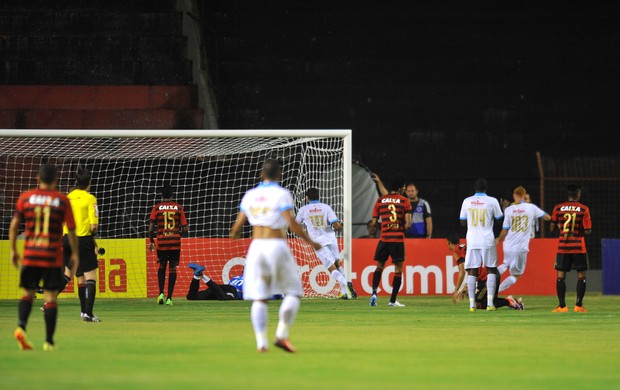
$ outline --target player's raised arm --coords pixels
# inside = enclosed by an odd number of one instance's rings
[[[230,238],[234,239],[238,239],[240,236],[241,231],[243,227],[247,220],[247,218],[246,214],[242,211],[240,211],[235,222],[232,227],[230,231]],[[294,220],[293,218],[293,222],[295,222]]]

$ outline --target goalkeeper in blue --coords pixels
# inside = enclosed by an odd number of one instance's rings
[[[312,240],[322,245],[321,249],[315,250],[317,256],[333,277],[340,284],[340,299],[356,298],[357,294],[354,289],[352,283],[347,281],[345,272],[340,262],[340,256],[335,231],[342,231],[342,224],[331,207],[319,200],[319,190],[316,188],[309,188],[306,192],[306,198],[307,204],[299,209],[296,218],[296,222],[300,224],[304,224],[309,235]]]

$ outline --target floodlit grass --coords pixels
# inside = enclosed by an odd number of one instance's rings
[[[177,299],[173,307],[155,305],[154,300],[97,300],[95,307],[102,323],[83,323],[79,317],[79,301],[70,299],[61,301],[56,338],[57,350],[50,353],[43,352],[44,324],[39,308],[42,300],[36,299],[27,332],[36,349],[25,352],[19,350],[12,335],[16,325],[17,301],[0,301],[0,388],[51,389],[82,385],[92,388],[177,388],[320,389],[426,389],[430,388],[523,389],[540,388],[551,389],[620,388],[620,297],[589,294],[585,301],[590,313],[549,313],[556,305],[556,297],[525,297],[526,310],[522,312],[503,308],[495,312],[468,312],[466,303],[454,306],[447,297],[403,297],[404,308],[386,307],[387,298],[380,298],[379,307],[369,307],[367,297],[349,301],[305,299],[290,337],[299,353],[289,354],[273,347],[264,355],[256,352],[249,314],[250,302],[190,302]],[[270,302],[270,335],[275,332],[279,301]]]

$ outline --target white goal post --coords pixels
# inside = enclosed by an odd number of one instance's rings
[[[265,158],[277,158],[283,162],[283,186],[294,194],[296,210],[305,204],[305,191],[311,187],[319,188],[321,200],[332,206],[343,222],[344,230],[341,236],[342,254],[347,275],[351,279],[351,162],[352,130],[18,130],[0,129],[0,250],[2,258],[9,259],[8,227],[19,193],[35,186],[39,166],[45,162],[55,164],[59,169],[59,190],[66,193],[73,188],[76,168],[82,166],[92,171],[94,181],[90,191],[98,198],[101,226],[97,241],[107,252],[99,260],[98,298],[152,297],[157,284],[155,254],[148,251],[146,231],[151,208],[162,199],[158,191],[164,183],[171,183],[175,192],[174,199],[186,208],[190,235],[182,240],[182,255],[174,296],[184,297],[192,274],[187,265],[190,261],[206,265],[205,273],[219,283],[225,283],[241,271],[250,237],[250,226],[245,226],[242,240],[228,239],[228,232],[237,214],[240,198],[248,190],[258,184],[260,167]],[[289,234],[289,241],[298,262],[306,296],[338,296],[338,287],[307,244]],[[18,272],[7,260],[0,265],[0,299],[19,298]],[[77,289],[70,285],[62,296],[77,296]]]

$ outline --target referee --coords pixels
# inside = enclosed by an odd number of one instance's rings
[[[92,313],[95,299],[98,262],[97,256],[98,250],[95,238],[98,228],[99,216],[96,197],[89,192],[92,183],[91,172],[79,166],[76,176],[75,188],[67,196],[70,201],[76,225],[76,234],[78,238],[79,265],[75,274],[78,279],[78,291],[81,307],[81,316],[85,322],[100,322],[99,318]],[[69,244],[67,235],[68,231],[65,226],[63,242],[63,248],[65,267],[64,287],[73,277],[70,266],[71,248]]]

